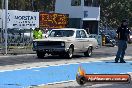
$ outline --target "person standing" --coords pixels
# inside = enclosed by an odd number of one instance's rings
[[[43,34],[42,30],[40,30],[37,26],[33,31],[33,38],[36,39],[42,39]]]
[[[118,45],[118,49],[115,60],[115,63],[118,63],[118,60],[120,60],[120,63],[126,63],[124,60],[125,51],[127,48],[127,41],[130,41],[130,31],[128,27],[128,22],[125,18],[125,20],[122,20],[121,26],[117,29],[117,33]]]

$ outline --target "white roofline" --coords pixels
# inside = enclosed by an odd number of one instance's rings
[[[60,28],[60,30],[83,30],[85,29],[81,29],[73,28]],[[51,29],[54,30],[59,30],[57,29]]]
[[[101,19],[95,18],[82,18],[83,21],[99,21]]]

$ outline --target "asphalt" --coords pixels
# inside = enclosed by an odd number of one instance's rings
[[[120,74],[120,71],[122,72],[121,73],[130,72],[130,75],[132,71],[131,70],[132,52],[132,45],[128,45],[128,50],[127,48],[125,59],[128,62],[125,64],[120,64],[120,63],[113,65],[112,61],[113,63],[115,56],[115,55],[117,51],[117,47],[104,47],[94,50],[93,55],[93,56],[88,58],[83,56],[84,55],[76,55],[72,58],[74,59],[64,59],[57,56],[48,56],[48,55],[43,59],[38,59],[34,53],[16,54],[15,55],[9,54],[7,56],[3,55],[0,55],[0,71],[8,72],[6,71],[9,70],[19,70],[36,68],[43,68],[43,70],[45,66],[51,66],[64,64],[81,63],[85,63],[87,62],[91,64],[91,63],[95,63],[95,62],[99,61],[103,62],[101,64],[97,63],[95,65],[91,65],[87,68],[85,68],[86,66],[83,67],[89,72],[90,71],[95,71],[96,74],[97,72],[98,71],[99,71],[98,73],[105,72],[103,69],[107,69],[106,72],[109,71],[108,69],[104,67],[110,67],[110,69],[114,69],[114,67],[115,67],[114,71],[109,70],[113,72],[119,71]],[[57,84],[52,81],[50,85],[46,85],[48,83],[42,83],[35,85],[35,83],[31,84],[35,86],[35,87],[38,85],[45,84],[45,85],[40,87],[41,88],[120,88],[131,88],[131,86],[132,84],[88,84],[87,86],[87,84],[83,86],[79,86],[75,81],[69,82],[67,79],[67,82],[60,82],[64,80],[62,80],[58,83]],[[17,85],[18,88],[20,87],[21,88],[21,85],[18,83],[17,82],[13,84],[14,83],[10,83],[6,80],[9,83],[3,83],[5,84],[4,87],[2,85],[1,88],[6,88],[5,85],[7,86],[8,84],[9,88],[12,88]],[[68,68],[74,69],[76,70],[78,66],[72,66]],[[60,68],[60,70],[63,74],[64,72],[69,73],[71,72],[67,72],[70,69],[63,71],[62,72],[63,68],[62,67],[62,71]],[[124,71],[122,71],[120,69],[120,67],[123,66]],[[95,70],[97,68],[101,68],[100,71],[98,70]],[[58,71],[59,73],[58,69],[56,69],[52,71]],[[90,69],[91,68],[93,68],[95,66],[94,70]],[[25,72],[21,71],[23,72],[20,71],[20,74]],[[48,71],[49,70],[44,70],[44,72]],[[32,76],[30,75],[30,77],[34,77]],[[69,80],[73,80],[71,79],[69,78]],[[14,79],[14,76],[13,78],[10,79]],[[16,50],[15,50],[16,52],[18,51]],[[66,67],[67,69],[68,67],[68,66]],[[37,72],[39,72],[38,69]],[[29,81],[30,83],[32,82],[30,81]],[[116,70],[117,69],[119,69],[119,70]],[[75,70],[74,73],[76,72]],[[4,77],[6,76],[1,76]],[[19,75],[18,73],[17,75]],[[40,77],[42,77],[41,75]],[[45,80],[47,80],[46,78]],[[30,53],[30,50],[29,51]],[[105,62],[107,63],[104,63]]]
[[[78,71],[78,67],[80,66],[85,70],[87,74],[118,74],[122,73],[123,74],[127,74],[132,72],[132,61],[126,61],[128,62],[124,64],[122,63],[112,63],[112,61],[94,61],[92,62],[73,63],[65,64],[59,65],[61,64],[55,65],[45,66],[39,67],[35,67],[23,69],[19,69],[7,70],[6,71],[2,70],[0,72],[0,87],[11,88],[26,88],[30,86],[36,87],[36,86],[44,84],[42,85],[45,85],[51,83],[63,83],[65,81],[69,82],[70,80],[74,80],[76,79],[76,75]],[[13,79],[16,78],[15,80]]]

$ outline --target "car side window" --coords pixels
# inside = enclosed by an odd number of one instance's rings
[[[80,31],[78,29],[76,32],[76,38],[81,38]]]
[[[81,38],[87,38],[87,36],[84,30],[81,30]]]
[[[50,37],[54,37],[55,33],[55,31],[52,31],[49,35]]]

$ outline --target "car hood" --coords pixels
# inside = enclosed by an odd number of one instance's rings
[[[49,38],[40,39],[32,40],[35,41],[63,41],[67,42],[72,40],[74,38],[68,37],[55,37],[51,38],[53,37],[47,37]]]

